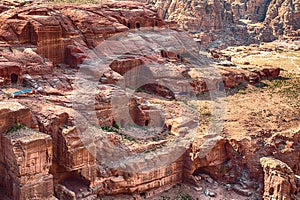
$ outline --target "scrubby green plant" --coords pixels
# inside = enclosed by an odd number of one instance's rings
[[[115,127],[107,126],[101,126],[103,127],[99,127],[104,131],[118,133],[118,131]]]
[[[166,132],[169,134],[167,135],[173,135],[175,134],[170,131]]]
[[[193,198],[188,194],[180,194],[180,199],[183,200],[193,200]]]
[[[27,3],[28,2],[25,1],[21,2],[21,6],[25,6]]]
[[[126,135],[122,135],[124,136],[124,140],[125,139],[132,142],[136,142],[138,141],[134,138]]]
[[[120,129],[120,125],[118,123],[114,122],[113,125],[114,128],[119,129]]]
[[[14,125],[10,127],[7,131],[7,133],[11,133],[21,129],[25,127],[25,125],[19,123],[15,123]]]

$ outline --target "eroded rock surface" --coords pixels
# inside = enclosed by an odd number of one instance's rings
[[[1,128],[1,132],[3,133],[9,130],[9,128],[13,127],[13,126],[21,124],[26,126],[30,128],[37,128],[36,125],[37,125],[35,120],[30,109],[21,104],[17,102],[9,102],[3,101],[5,102],[0,102],[0,112]]]
[[[202,100],[208,100],[209,92],[216,92],[240,86],[255,85],[263,80],[277,78],[281,72],[279,67],[265,66],[250,66],[246,69],[238,66],[227,56],[218,51],[200,52],[192,39],[181,33],[165,28],[171,24],[163,21],[152,6],[134,2],[118,2],[104,5],[30,5],[0,13],[1,53],[0,64],[1,96],[5,101],[0,102],[1,164],[1,172],[5,177],[5,181],[1,186],[7,190],[7,195],[16,199],[26,199],[30,198],[51,199],[53,195],[60,199],[94,199],[109,195],[128,194],[140,198],[150,197],[170,188],[178,183],[186,182],[200,189],[202,176],[210,185],[216,181],[229,184],[228,188],[244,196],[262,195],[263,170],[260,166],[260,158],[272,154],[277,160],[289,154],[289,159],[284,161],[299,175],[299,161],[298,132],[279,133],[272,136],[267,134],[262,137],[247,137],[240,139],[229,139],[218,134],[197,129],[202,119],[198,119],[195,107],[183,97],[190,96]],[[216,1],[209,5],[201,4],[196,8],[207,15],[195,16],[195,23],[208,20],[212,16],[211,24],[200,24],[207,29],[212,30],[221,28],[225,25],[222,20],[225,15],[228,23],[233,20],[231,14],[219,15],[220,10],[224,9],[224,4]],[[10,94],[25,87],[35,91],[12,99]],[[251,10],[247,13],[258,21],[263,15],[261,9]],[[204,194],[213,197],[221,197],[212,190],[205,190]],[[203,112],[202,117],[210,118],[215,113]],[[34,184],[34,189],[28,192],[29,182]],[[260,144],[268,142],[268,147],[260,149]],[[205,121],[201,129],[209,126]],[[197,60],[192,56],[196,50]],[[187,4],[187,10],[194,9]],[[139,34],[144,27],[148,29]],[[172,16],[171,12],[164,15]],[[175,12],[176,5],[172,4]],[[190,27],[188,20],[185,24]]]
[[[299,1],[278,1],[274,0],[270,1],[262,0],[232,1],[221,1],[217,0],[209,1],[204,1],[192,0],[187,2],[180,0],[170,0],[166,1],[162,0],[140,0],[143,2],[147,2],[154,5],[158,10],[159,15],[164,19],[177,21],[180,27],[193,33],[196,38],[199,38],[202,44],[221,39],[214,35],[223,35],[223,43],[235,43],[235,40],[243,40],[251,43],[251,37],[255,38],[261,41],[273,41],[276,37],[289,36],[297,37],[299,34]],[[257,26],[258,22],[262,24]]]
[[[38,132],[31,129],[26,128],[24,129],[20,129],[16,131],[9,131],[5,134],[1,134],[1,152],[0,156],[1,166],[1,175],[4,181],[0,184],[7,189],[7,194],[14,199],[31,199],[35,198],[42,199],[53,199],[53,176],[49,172],[52,162],[52,147],[51,138],[49,135]]]
[[[297,188],[297,181],[294,173],[292,169],[287,165],[283,162],[279,160],[272,158],[264,157],[260,159],[260,161],[264,170],[264,199],[297,199],[297,193],[299,192],[299,188]]]

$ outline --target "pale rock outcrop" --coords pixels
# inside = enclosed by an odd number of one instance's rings
[[[297,199],[298,197],[296,196],[300,189],[299,187],[297,187],[295,174],[289,166],[283,162],[279,160],[272,158],[268,157],[264,157],[260,159],[260,162],[263,168],[264,172],[264,199]]]

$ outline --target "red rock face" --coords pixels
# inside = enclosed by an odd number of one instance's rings
[[[36,53],[30,48],[27,48],[23,50],[15,50],[12,52],[8,50],[2,51],[1,54],[2,57],[0,61],[0,72],[1,76],[0,81],[0,85],[12,85],[21,84],[23,81],[23,75],[26,74],[37,75],[51,73],[53,68],[52,63],[45,61],[46,60]]]
[[[193,182],[193,175],[202,172],[214,174],[213,178],[223,178],[226,182],[234,183],[240,174],[236,171],[244,167],[235,163],[234,158],[241,159],[227,140],[221,137],[202,138],[200,142],[207,141],[198,147],[197,141],[179,156],[164,151],[160,152],[152,159],[147,158],[149,154],[125,167],[132,168],[129,172],[125,170],[123,165],[115,167],[105,162],[106,157],[114,157],[120,153],[114,149],[122,150],[133,155],[163,148],[167,141],[163,138],[171,132],[182,136],[190,126],[195,124],[194,113],[189,113],[182,119],[180,107],[176,102],[166,103],[162,106],[169,108],[164,122],[158,108],[148,103],[146,94],[138,94],[140,89],[169,100],[175,100],[184,87],[192,86],[183,93],[194,92],[198,94],[209,91],[205,78],[211,78],[212,85],[210,89],[217,90],[237,86],[241,83],[255,84],[263,79],[277,77],[281,70],[272,68],[257,68],[252,71],[227,67],[218,67],[221,78],[207,77],[189,62],[188,56],[168,49],[155,52],[136,51],[112,59],[103,71],[91,70],[93,74],[99,75],[96,80],[97,86],[94,101],[85,103],[80,92],[75,93],[77,102],[69,96],[74,90],[79,66],[84,60],[96,58],[88,52],[109,37],[121,32],[133,29],[164,27],[166,23],[158,17],[155,9],[148,5],[134,2],[118,2],[112,4],[84,6],[66,5],[35,5],[9,10],[0,15],[0,31],[3,44],[0,62],[0,77],[3,85],[23,83],[28,87],[36,90],[37,94],[25,96],[16,100],[26,104],[30,109],[12,100],[0,103],[0,130],[1,136],[0,171],[5,181],[0,185],[6,188],[8,195],[16,199],[51,199],[54,193],[58,199],[94,199],[98,196],[125,193],[146,197],[151,196],[184,181]],[[206,29],[215,29],[223,26],[215,6],[219,9],[220,3],[216,1],[212,6],[197,8],[208,14],[203,18],[208,19],[209,13],[216,17],[210,24],[202,24]],[[76,126],[76,115],[84,115],[88,121],[105,131],[101,134],[84,137],[80,135],[85,131],[93,134],[94,128]],[[162,78],[167,87],[156,83],[141,86],[139,81],[147,79],[148,72],[154,78]],[[143,130],[146,126],[151,127],[155,125],[164,126],[157,136],[147,138],[148,130]],[[174,32],[170,30],[153,39],[153,43],[161,45],[168,42],[168,34]],[[126,105],[122,100],[128,97],[122,86],[137,86]],[[137,49],[148,45],[145,39],[137,45],[133,42],[127,43],[124,49]],[[171,159],[169,163],[162,166],[155,166],[144,172],[138,171],[151,164]],[[251,160],[244,161],[254,166],[259,165],[259,158],[249,152]],[[198,56],[205,61],[200,68],[205,70],[213,61],[206,56]],[[128,130],[118,130],[132,121],[139,126]],[[120,46],[113,44],[108,48],[114,54],[119,55]],[[31,129],[14,130],[19,123]],[[142,140],[141,144],[133,145],[136,136]],[[94,112],[89,112],[87,106],[92,106]],[[148,64],[151,66],[145,70],[141,67]],[[167,86],[176,86],[173,92]],[[131,79],[125,79],[129,72]],[[225,175],[223,169],[231,172]],[[117,108],[113,108],[112,104],[117,104]],[[253,174],[255,170],[251,169],[249,173]]]
[[[107,37],[112,36],[113,34],[131,29],[147,27],[159,27],[164,25],[164,23],[151,8],[140,3],[115,3],[103,6],[62,6],[55,5],[47,6],[39,6],[35,8],[21,8],[12,10],[5,13],[1,18],[2,25],[0,31],[4,41],[11,44],[16,43],[37,45],[37,53],[49,59],[55,63],[60,63],[65,62],[74,66],[81,63],[86,56],[82,54],[86,48],[91,48],[96,46]],[[72,47],[72,45],[77,47]]]
[[[266,13],[265,23],[272,27],[274,35],[278,36],[283,35],[292,36],[296,36],[297,32],[296,31],[300,29],[300,25],[299,21],[300,19],[299,10],[299,6],[300,2],[298,1],[291,1],[293,2],[285,1],[279,1],[273,0],[275,1],[271,1]]]
[[[22,124],[30,128],[36,129],[36,121],[35,121],[31,111],[30,110],[30,109],[18,103],[14,102],[0,102],[0,115],[1,127],[0,132],[3,133],[8,131],[13,126],[18,124]]]
[[[36,128],[36,124],[30,110],[18,103],[1,102],[1,115],[0,119],[1,123],[0,161],[5,165],[1,165],[1,175],[4,181],[0,184],[7,189],[7,194],[15,199],[25,199],[37,197],[41,199],[49,199],[53,197],[53,190],[52,192],[53,183],[52,176],[49,171],[52,161],[52,150],[51,137],[45,134],[39,133],[33,130]],[[26,129],[16,130],[22,126],[26,126],[34,129]]]
[[[5,187],[8,191],[8,195],[16,199],[31,199],[29,198],[50,199],[54,196],[52,191],[53,183],[52,176],[49,171],[52,161],[52,150],[51,137],[48,135],[40,133],[27,129],[22,129],[13,133],[8,132],[6,135],[1,136],[1,148],[8,150],[3,152],[3,163],[6,163],[5,183]]]
[[[283,1],[271,0],[273,1],[261,0],[235,1],[221,1],[217,0],[206,2],[200,2],[196,0],[192,0],[188,2],[180,0],[167,1],[161,0],[137,0],[143,2],[147,2],[155,5],[158,10],[159,15],[163,18],[169,20],[174,20],[178,22],[179,27],[194,33],[207,33],[200,37],[196,35],[196,37],[200,38],[203,44],[210,40],[215,40],[221,38],[212,38],[213,33],[220,30],[219,35],[225,32],[224,37],[228,37],[228,35],[233,34],[242,40],[246,40],[253,36],[260,41],[271,41],[278,37],[287,36],[296,37],[299,29],[299,1]],[[238,21],[241,20],[250,20],[254,23],[259,22],[264,22],[262,27],[245,26],[243,32],[246,34],[239,34],[238,31],[228,31],[229,27],[232,29],[236,29],[235,24],[243,24]],[[248,33],[245,31],[248,27]],[[223,40],[226,43],[231,42]]]
[[[20,67],[19,63],[9,62],[4,62],[6,63],[2,63],[2,65],[0,69],[1,78],[0,85],[15,84],[20,84],[22,81],[21,67]]]
[[[27,128],[18,130],[10,130],[4,134],[1,135],[1,144],[0,161],[5,165],[1,165],[1,169],[4,182],[0,184],[7,189],[7,195],[11,196],[14,199],[31,199],[29,198],[50,199],[53,197],[53,176],[49,172],[52,161],[52,144],[50,136]],[[21,123],[29,125],[26,121],[18,121]],[[26,117],[25,113],[23,112],[20,116]],[[22,111],[20,108],[18,111]],[[17,125],[13,125],[14,128]]]

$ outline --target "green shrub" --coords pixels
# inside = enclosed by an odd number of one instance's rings
[[[114,128],[119,129],[120,129],[120,127],[118,123],[114,122],[113,125]]]
[[[103,127],[99,127],[104,131],[118,133],[118,131],[115,127],[107,126],[101,126]]]
[[[11,127],[8,129],[7,133],[11,133],[16,131],[25,127],[25,125],[18,123],[15,124]]]
[[[193,200],[193,198],[188,194],[180,194],[180,196],[181,200]]]

